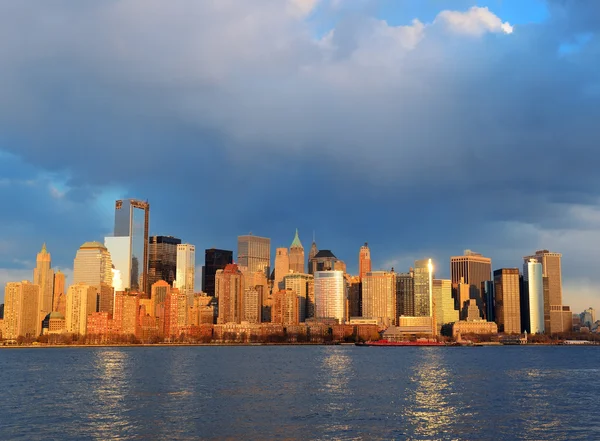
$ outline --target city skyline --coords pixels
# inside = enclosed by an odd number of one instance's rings
[[[596,24],[586,18],[598,16],[598,2],[455,0],[443,2],[368,0],[358,2],[282,0],[278,2],[251,0],[215,8],[213,3],[176,1],[150,8],[135,0],[121,10],[114,1],[99,5],[63,3],[49,11],[49,5],[0,7],[0,26],[8,36],[28,34],[26,46],[17,38],[3,38],[0,44],[6,67],[0,83],[9,93],[0,105],[0,203],[7,208],[0,218],[0,282],[28,279],[42,242],[48,242],[55,268],[71,272],[74,250],[86,241],[102,241],[114,231],[113,201],[146,197],[152,204],[151,235],[174,235],[202,250],[212,248],[235,250],[235,236],[251,232],[271,238],[272,249],[288,246],[297,227],[307,255],[315,232],[319,249],[330,249],[355,275],[357,246],[368,241],[374,269],[406,271],[414,260],[427,257],[444,264],[439,277],[448,277],[445,260],[470,248],[492,258],[494,268],[522,266],[517,258],[542,248],[563,253],[563,298],[576,311],[599,302],[596,243],[600,238],[597,163],[597,91]],[[146,44],[157,35],[165,35],[160,46]],[[256,17],[256,26],[246,26],[248,17]],[[44,20],[51,12],[57,20]]]

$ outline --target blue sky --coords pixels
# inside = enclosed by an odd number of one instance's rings
[[[330,249],[356,272],[359,247],[369,241],[375,267],[405,271],[415,259],[434,257],[438,277],[449,277],[449,257],[470,248],[493,258],[493,268],[521,266],[523,256],[543,247],[563,253],[565,302],[578,311],[590,305],[600,307],[597,270],[600,217],[598,163],[600,85],[598,81],[600,6],[593,0],[490,0],[486,2],[462,0],[300,0],[225,2],[126,0],[106,2],[0,2],[0,203],[0,282],[30,278],[35,255],[45,241],[56,265],[68,272],[80,243],[101,239],[112,230],[114,199],[125,197],[147,198],[151,204],[151,233],[177,236],[201,249],[213,246],[235,250],[237,236],[250,232],[272,238],[272,248],[290,245],[296,227],[307,249],[314,230],[319,248]]]

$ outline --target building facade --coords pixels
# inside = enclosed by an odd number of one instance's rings
[[[510,333],[521,333],[520,294],[519,268],[505,268],[494,271],[494,288],[496,299],[496,321],[499,332]]]
[[[545,332],[544,327],[544,298],[543,281],[542,264],[534,259],[530,259],[530,261],[524,264],[523,277],[523,295],[526,299],[527,317],[526,323],[522,326],[528,333],[535,334],[540,334]]]
[[[42,248],[36,259],[36,267],[33,273],[33,284],[40,286],[40,297],[38,302],[39,312],[38,321],[41,322],[51,310],[52,312],[54,291],[54,272],[51,267],[51,255],[47,251],[46,244],[43,244]]]
[[[216,297],[218,300],[218,317],[217,324],[236,323],[240,323],[242,318],[242,296],[244,285],[244,278],[242,273],[236,264],[229,264],[222,270],[218,270],[216,276]]]
[[[222,270],[229,264],[233,264],[233,252],[228,250],[224,250],[212,248],[205,250],[205,262],[203,267],[202,280],[202,291],[211,296],[215,297],[215,277],[217,270]]]
[[[176,284],[179,292],[187,296],[190,305],[193,299],[195,280],[195,246],[190,244],[181,244],[177,246],[177,259]]]
[[[270,274],[270,269],[271,265],[270,260],[270,239],[249,234],[251,235],[238,236],[238,260],[237,264],[241,267],[245,267],[250,272],[263,271],[268,277]]]
[[[482,286],[483,282],[492,280],[491,274],[492,270],[492,264],[491,259],[470,250],[465,250],[463,256],[455,256],[451,257],[451,279],[454,286],[462,282],[469,286],[469,296],[466,300],[471,299],[475,300],[482,314],[484,313],[484,304],[482,292]],[[466,303],[460,306],[462,310],[466,305]]]
[[[67,293],[66,304],[66,315],[65,317],[66,331],[74,334],[85,335],[87,332],[87,316],[96,312],[97,296],[97,288],[82,282],[70,286]]]
[[[181,244],[181,239],[170,236],[153,236],[149,238],[149,255],[148,278],[148,286],[144,292],[149,293],[152,285],[160,280],[164,280],[172,286],[176,278],[177,258],[177,246]]]
[[[295,235],[290,247],[289,254],[289,264],[291,272],[301,274],[305,273],[305,258],[304,249],[298,235],[298,229],[296,229]]]
[[[380,325],[389,326],[397,323],[396,284],[396,274],[392,272],[382,271],[374,271],[365,273],[362,279],[362,309],[363,317],[377,319]]]
[[[40,335],[42,327],[41,321],[38,322],[39,314],[40,287],[27,281],[20,282],[10,282],[5,285],[4,306],[4,329],[3,338],[10,339],[15,339],[20,336],[34,338]]]
[[[437,329],[437,334],[441,333],[442,326],[453,323],[459,320],[459,312],[455,307],[455,302],[452,293],[452,283],[450,279],[434,279],[432,284],[433,288],[434,319]]]
[[[309,295],[310,289],[313,285],[314,278],[312,275],[299,273],[290,273],[284,279],[285,289],[294,292],[299,299],[299,321],[304,322],[307,317],[309,307],[310,297]]]
[[[397,316],[415,316],[414,297],[414,273],[412,267],[408,273],[396,273],[396,287],[397,309]]]
[[[346,315],[345,307],[346,303],[346,285],[343,271],[315,271],[314,277],[315,319],[335,319],[341,324],[344,322]]]
[[[284,277],[288,275],[290,271],[290,258],[287,248],[276,248],[274,280],[273,285],[275,290],[284,289]]]
[[[359,276],[362,280],[367,274],[367,273],[371,272],[371,259],[370,250],[367,242],[360,248],[359,255]]]
[[[431,259],[415,260],[414,273],[414,316],[419,317],[432,316],[432,288],[434,275],[433,274],[433,265]]]

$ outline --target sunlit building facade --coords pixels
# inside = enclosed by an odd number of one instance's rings
[[[245,267],[250,272],[263,271],[268,277],[270,274],[270,239],[249,234],[251,235],[238,236],[238,260],[237,264],[241,267]]]
[[[240,323],[242,316],[242,294],[244,286],[244,278],[242,273],[236,264],[229,264],[222,270],[218,270],[216,276],[216,288],[215,293],[218,300],[218,317],[217,324],[236,323]]]
[[[346,303],[346,285],[343,271],[315,271],[314,276],[315,319],[336,319],[341,325],[346,317],[345,309]]]
[[[498,326],[498,331],[506,333],[521,333],[520,293],[519,268],[504,268],[494,271],[494,288],[496,299],[496,322]]]
[[[363,317],[377,319],[378,324],[386,326],[397,324],[396,283],[396,274],[392,272],[382,271],[371,271],[364,274],[362,278],[362,311]]]
[[[47,252],[46,245],[44,243],[41,250],[38,254],[36,260],[36,267],[33,272],[33,284],[40,287],[38,306],[39,310],[38,321],[41,322],[52,309],[53,305],[54,283],[54,272],[51,267],[51,255]]]
[[[367,273],[371,272],[371,259],[370,250],[367,242],[360,248],[359,255],[359,276],[361,280],[367,275]]]
[[[523,294],[527,299],[527,305],[528,313],[526,330],[530,333],[535,334],[544,333],[544,304],[543,285],[542,264],[535,259],[531,259],[524,264],[523,276],[524,284],[524,290]]]
[[[431,316],[432,314],[432,287],[434,275],[433,274],[433,265],[431,259],[416,260],[413,272],[414,276],[414,316],[418,317]]]
[[[205,250],[205,261],[202,270],[202,291],[211,296],[215,296],[215,277],[217,270],[226,268],[224,267],[229,264],[233,263],[233,251],[212,248]]]
[[[4,300],[4,329],[3,338],[8,339],[15,339],[20,336],[27,337],[36,337],[41,334],[42,322],[38,323],[39,313],[40,287],[27,281],[20,282],[10,282],[5,285]]]
[[[177,255],[176,286],[179,291],[187,296],[190,307],[193,300],[195,281],[195,246],[190,244],[181,244],[177,246]]]
[[[295,235],[290,247],[289,254],[289,261],[290,271],[294,273],[299,273],[301,274],[305,272],[305,258],[304,249],[302,244],[299,238],[298,229],[296,229]]]
[[[314,277],[312,275],[299,273],[290,273],[284,279],[284,289],[293,291],[299,299],[299,321],[303,323],[307,317],[309,301],[309,291],[313,284]]]
[[[432,284],[433,288],[434,320],[437,327],[438,334],[440,333],[443,325],[453,323],[459,320],[459,312],[455,307],[455,302],[452,293],[452,283],[450,279],[434,279]]]
[[[97,296],[97,287],[81,282],[70,286],[67,293],[66,304],[66,314],[65,319],[66,327],[66,331],[70,333],[84,335],[87,333],[87,316],[96,312]]]
[[[451,257],[451,279],[454,286],[460,283],[468,284],[469,288],[469,295],[460,307],[461,310],[465,308],[469,299],[474,299],[479,307],[482,314],[484,314],[484,304],[482,292],[482,284],[486,281],[491,281],[492,264],[491,259],[473,251],[469,250],[465,250],[463,256],[455,256]]]
[[[289,254],[287,248],[277,248],[275,258],[275,267],[274,280],[273,285],[275,290],[284,289],[284,277],[288,275],[290,271],[290,259]]]
[[[152,285],[160,280],[164,280],[172,286],[176,278],[177,258],[177,246],[181,244],[181,239],[170,236],[153,236],[149,238],[149,250],[148,287],[144,292],[149,293]]]

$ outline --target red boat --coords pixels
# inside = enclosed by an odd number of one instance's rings
[[[446,346],[446,344],[442,342],[424,340],[414,341],[398,341],[379,340],[375,341],[368,341],[366,342],[354,343],[358,346],[419,346]]]

